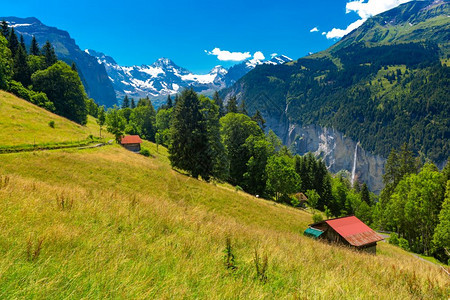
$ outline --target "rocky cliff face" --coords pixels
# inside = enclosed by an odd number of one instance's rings
[[[331,172],[336,173],[342,170],[348,171],[352,177],[356,180],[367,183],[370,189],[377,194],[383,189],[382,178],[385,163],[386,159],[378,155],[374,155],[364,149],[362,145],[334,129],[313,125],[304,126],[297,124],[292,124],[284,117],[280,117],[283,119],[276,119],[270,118],[266,119],[268,127],[272,129],[282,140],[284,144],[290,146],[292,150],[301,155],[311,152],[325,160],[327,166]]]

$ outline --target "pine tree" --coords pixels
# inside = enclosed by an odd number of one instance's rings
[[[100,131],[100,137],[101,139],[101,134],[102,128],[105,123],[106,119],[105,108],[104,106],[100,106],[98,112],[97,124],[99,125]]]
[[[228,100],[226,108],[227,109],[227,113],[238,113],[237,100],[236,96],[235,95]]]
[[[252,118],[252,120],[258,123],[258,124],[262,130],[265,130],[265,125],[266,121],[265,120],[262,116],[259,110],[258,109]]]
[[[133,109],[136,107],[135,101],[132,97],[131,99],[131,103],[130,108]]]
[[[42,54],[40,52],[39,46],[35,37],[36,36],[33,36],[30,48],[30,55],[40,56],[38,55]]]
[[[171,144],[169,148],[170,160],[172,167],[178,168],[186,171],[196,178],[200,175],[203,179],[208,180],[213,171],[213,162],[210,156],[206,126],[203,116],[200,110],[200,103],[197,95],[191,88],[183,91],[174,108],[171,129]]]
[[[171,108],[173,107],[173,103],[170,95],[169,93],[167,100],[167,108]]]
[[[45,58],[46,67],[48,68],[57,62],[57,57],[55,51],[53,47],[49,41],[47,41],[45,45],[43,47],[42,52]]]
[[[366,183],[363,183],[360,194],[361,196],[361,200],[365,202],[369,205],[371,205],[370,195],[368,187]]]
[[[11,51],[12,55],[12,57],[15,57],[16,54],[20,44],[19,43],[17,36],[15,33],[14,28],[12,28],[10,33],[8,42],[8,46]]]
[[[122,103],[122,108],[129,108],[130,106],[130,101],[127,95],[125,95],[125,96]]]
[[[213,99],[215,103],[219,108],[219,114],[221,118],[225,113],[224,112],[223,101],[220,97],[218,92],[216,90],[213,96]]]
[[[26,47],[23,35],[21,33],[20,38],[20,45],[23,49],[25,52],[26,53],[27,53],[26,48]]]
[[[1,23],[1,32],[4,37],[8,40],[9,38],[10,30],[8,26],[8,24],[4,19]]]
[[[244,114],[244,115],[248,115],[248,112],[246,108],[245,100],[242,100],[241,104],[240,104],[238,112]]]
[[[13,79],[17,81],[22,83],[24,86],[28,86],[31,82],[31,74],[30,69],[28,65],[27,59],[27,55],[24,49],[19,45],[17,52],[14,59],[14,66],[13,68],[14,72]]]
[[[78,73],[78,72],[75,62],[72,62],[71,67],[72,70]]]

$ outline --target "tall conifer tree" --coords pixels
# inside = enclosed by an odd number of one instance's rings
[[[35,36],[33,36],[30,48],[30,55],[40,56],[38,55],[42,54],[40,52],[39,46],[36,40]]]
[[[28,86],[31,82],[31,75],[27,60],[27,55],[24,49],[19,45],[17,52],[14,59],[14,74],[13,79],[20,82],[25,86]]]
[[[227,113],[236,113],[238,112],[237,103],[237,98],[234,96],[233,96],[228,100],[227,104],[226,109],[227,107]]]
[[[127,95],[125,95],[125,96],[122,103],[122,108],[129,108],[130,106],[130,101]]]
[[[20,38],[20,46],[22,47],[26,54],[27,52],[26,47],[23,35],[21,33]]]
[[[16,34],[15,33],[14,28],[12,28],[9,37],[8,42],[8,46],[11,51],[13,57],[15,57],[16,54],[19,46],[20,45]]]
[[[265,124],[266,122],[259,110],[258,109],[254,115],[253,114],[252,120],[258,123],[258,124],[261,128],[261,129],[265,130]]]
[[[191,89],[185,89],[182,93],[178,100],[173,112],[171,131],[171,136],[172,140],[169,148],[170,160],[172,166],[186,171],[196,178],[200,175],[203,179],[208,180],[213,171],[213,162],[210,156],[210,151],[208,143],[207,128],[202,114],[200,110],[200,103],[197,94]]]
[[[242,101],[239,107],[239,113],[241,113],[247,115],[248,115],[248,110],[247,112],[245,100],[242,100]]]
[[[216,90],[213,96],[213,99],[215,103],[219,108],[219,113],[220,117],[224,115],[225,114],[224,111],[223,101],[220,97],[218,92]]]
[[[169,93],[167,100],[167,108],[171,108],[173,107],[173,103],[170,95]]]
[[[1,32],[4,37],[8,40],[9,38],[10,30],[8,26],[8,24],[4,19],[1,23]]]
[[[42,52],[45,58],[46,66],[49,67],[56,63],[57,61],[57,56],[56,56],[54,48],[48,40],[45,45],[43,47]]]

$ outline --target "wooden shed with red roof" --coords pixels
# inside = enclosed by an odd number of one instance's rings
[[[339,243],[357,248],[357,249],[366,251],[371,253],[376,254],[376,248],[377,242],[384,239],[355,216],[350,216],[348,217],[344,217],[326,220],[309,225],[309,227],[305,232],[306,235],[310,235],[316,238],[326,239],[331,242]]]
[[[140,152],[141,148],[141,145],[139,145],[143,142],[139,136],[140,135],[126,135],[128,136],[124,136],[121,140],[121,145],[128,150],[135,152]]]

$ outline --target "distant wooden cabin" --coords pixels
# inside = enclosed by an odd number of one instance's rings
[[[384,239],[355,216],[350,216],[348,217],[344,217],[322,221],[309,225],[309,228],[303,233],[306,235],[318,239],[324,239],[333,242],[353,247],[359,250],[362,250],[371,253],[376,254],[376,248],[377,242]]]
[[[303,193],[299,192],[300,193],[296,193],[294,196],[299,202],[299,206],[305,208],[307,204],[308,200],[307,196]]]
[[[139,136],[137,135],[127,135],[129,136],[124,136],[121,141],[121,145],[125,148],[130,151],[136,152],[140,152],[141,148],[141,143],[143,142]]]

